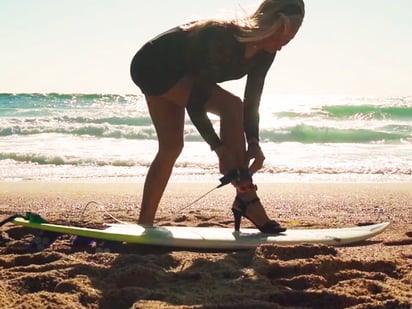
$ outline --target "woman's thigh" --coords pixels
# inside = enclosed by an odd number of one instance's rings
[[[186,76],[181,79],[172,87],[164,93],[155,97],[147,96],[147,99],[154,99],[158,100],[159,99],[164,101],[170,104],[178,105],[184,108],[187,106],[191,93],[193,86],[193,78],[189,76]]]
[[[149,112],[156,131],[159,143],[159,150],[164,150],[176,152],[180,152],[183,146],[184,126],[185,108],[179,105],[175,104],[160,97],[146,97],[147,100]]]
[[[193,85],[193,79],[190,77],[185,77],[180,80],[171,88],[163,94],[154,96],[146,96],[147,101],[150,114],[158,136],[160,147],[171,149],[178,149],[183,147],[184,124],[185,108],[189,99]]]

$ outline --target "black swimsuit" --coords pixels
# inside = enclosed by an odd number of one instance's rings
[[[252,71],[258,68],[264,75],[273,61],[274,56],[264,52],[250,60],[244,60],[245,45],[237,41],[230,30],[219,25],[209,25],[199,31],[186,31],[178,27],[172,29],[158,36],[144,45],[133,58],[131,66],[131,75],[133,80],[146,95],[159,95],[164,93],[177,83],[180,79],[188,75],[201,78],[204,82],[217,83],[241,78]]]
[[[192,90],[191,99],[187,106],[188,113],[192,121],[206,141],[210,144],[213,149],[220,145],[220,140],[215,133],[206,114],[205,105],[213,85],[222,82],[241,78],[246,75],[248,76],[246,85],[244,101],[245,108],[244,113],[244,125],[247,138],[258,138],[258,107],[266,74],[274,59],[275,55],[262,51],[249,59],[245,59],[245,44],[237,41],[234,35],[234,29],[213,23],[198,30],[184,30],[178,26],[158,36],[144,45],[133,58],[131,65],[131,77],[145,95],[160,95],[166,92],[185,76],[193,77],[195,83]]]
[[[133,80],[140,88],[145,95],[159,95],[164,93],[174,85],[184,76],[188,74],[185,63],[185,57],[183,54],[186,49],[187,33],[175,28],[167,32],[150,41],[143,46],[133,58],[131,66],[131,75]]]

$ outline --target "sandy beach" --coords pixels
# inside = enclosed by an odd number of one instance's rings
[[[266,183],[259,185],[258,193],[270,216],[289,228],[316,228],[347,227],[362,224],[389,221],[391,225],[385,232],[363,243],[344,247],[334,247],[310,245],[282,246],[262,246],[252,250],[232,252],[199,252],[142,246],[124,246],[117,252],[95,252],[71,249],[69,236],[60,237],[50,248],[40,252],[30,252],[27,245],[33,237],[33,231],[10,224],[1,227],[0,248],[0,308],[244,308],[412,308],[412,183],[338,183],[324,184],[308,183],[298,184]],[[38,213],[51,222],[68,222],[72,224],[100,224],[113,221],[105,211],[123,221],[136,221],[143,184],[123,183],[58,183],[36,182],[0,182],[0,221],[17,212],[31,211]],[[218,226],[233,227],[230,209],[234,194],[233,189],[228,186],[214,191],[191,207],[184,207],[212,188],[215,184],[183,183],[171,183],[168,187],[158,211],[157,225]],[[252,226],[244,219],[242,227]],[[99,202],[90,205],[84,210],[86,204],[91,201]]]

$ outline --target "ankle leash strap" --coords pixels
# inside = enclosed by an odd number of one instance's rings
[[[218,188],[222,187],[232,182],[239,182],[242,180],[247,180],[251,182],[252,180],[250,173],[248,168],[242,168],[240,169],[235,169],[231,170],[221,178],[218,180],[222,183],[216,188]]]

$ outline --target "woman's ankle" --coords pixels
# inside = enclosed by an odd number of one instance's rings
[[[258,198],[256,191],[249,191],[243,192],[237,191],[236,198],[241,200],[242,201],[247,203],[253,200],[259,199]]]

